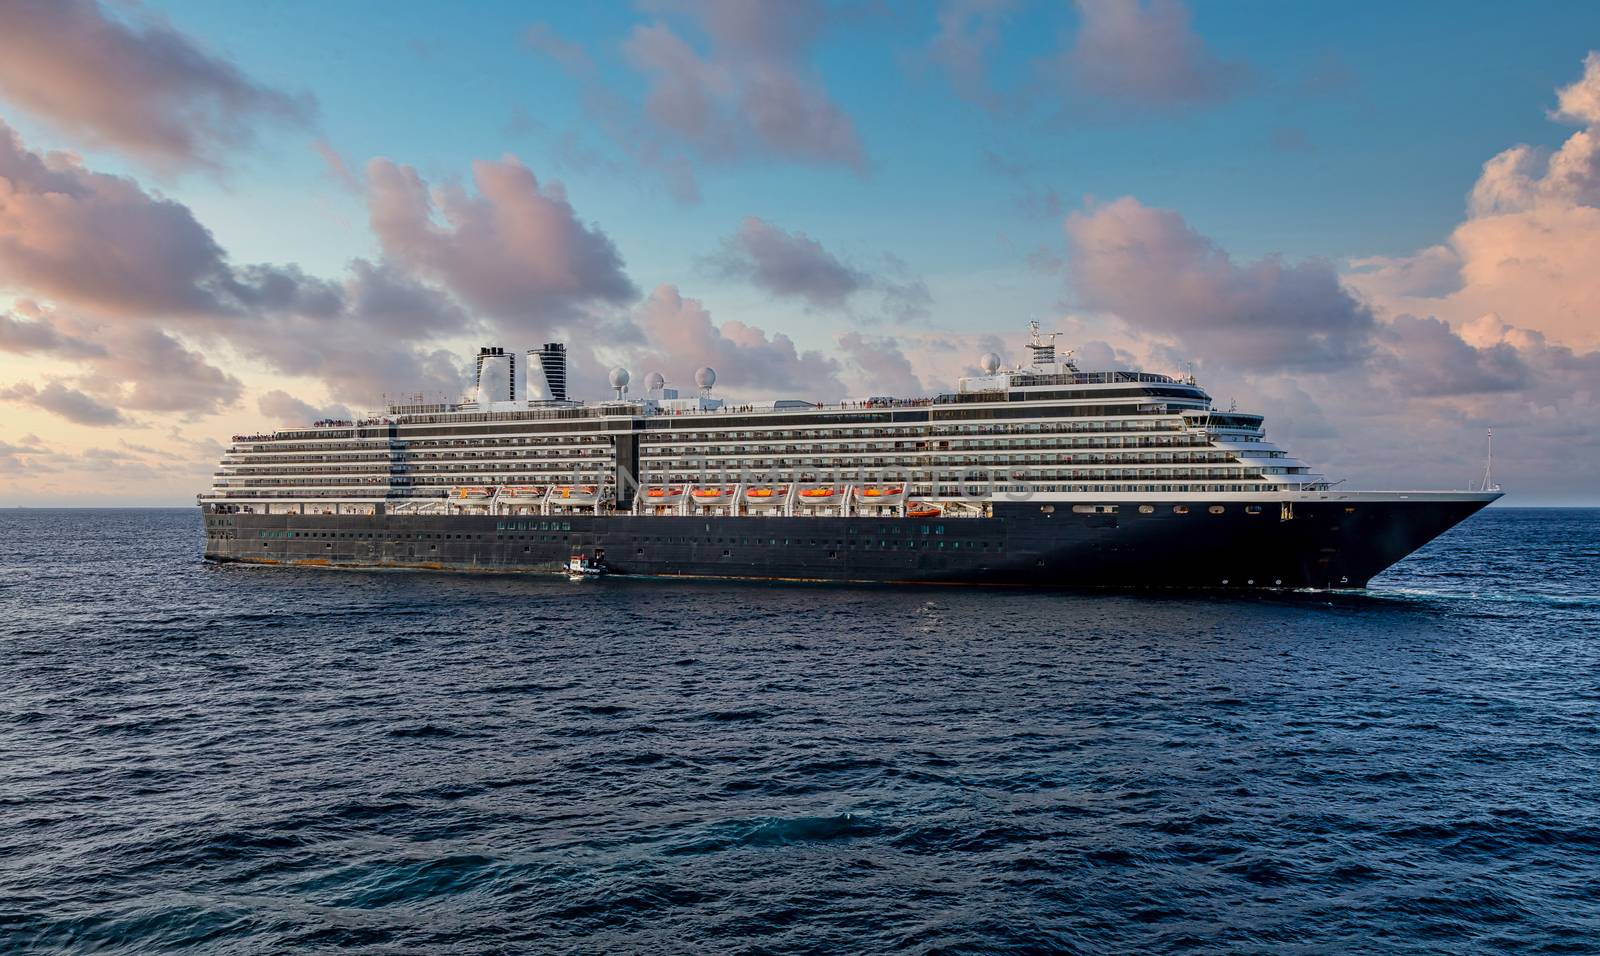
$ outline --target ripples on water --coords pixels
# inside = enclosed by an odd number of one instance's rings
[[[1600,511],[1484,512],[1355,596],[1084,595],[906,588],[778,587],[204,566],[197,514],[187,511],[0,512],[0,950],[140,952],[197,946],[227,952],[363,950],[414,953],[582,951],[1597,951],[1600,931]]]

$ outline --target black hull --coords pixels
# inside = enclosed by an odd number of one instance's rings
[[[1410,499],[1296,501],[1287,512],[1278,501],[1220,503],[1220,515],[1203,502],[1150,502],[1148,512],[1124,503],[1115,514],[1075,514],[1070,504],[996,503],[989,518],[893,518],[571,515],[551,516],[206,514],[206,556],[209,560],[333,567],[397,567],[463,571],[562,572],[575,552],[600,558],[612,574],[652,576],[874,583],[930,583],[1063,588],[1362,588],[1375,575],[1485,506],[1495,495],[1458,495]]]

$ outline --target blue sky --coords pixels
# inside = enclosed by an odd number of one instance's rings
[[[1510,143],[1560,141],[1540,111],[1600,34],[1600,5],[1555,3],[1521,5],[1434,3],[1356,6],[1240,2],[1194,4],[1194,24],[1222,57],[1249,65],[1249,87],[1231,102],[1199,112],[1050,119],[1037,111],[1020,123],[950,99],[947,84],[913,62],[936,29],[933,5],[908,4],[891,13],[866,12],[823,42],[818,61],[830,90],[855,120],[873,166],[869,175],[783,163],[708,171],[703,204],[687,209],[657,189],[564,164],[548,135],[589,126],[571,83],[554,63],[528,53],[517,39],[535,21],[592,50],[610,80],[638,90],[639,80],[617,64],[616,48],[641,16],[624,4],[474,3],[468,13],[420,4],[157,3],[180,26],[275,88],[315,92],[325,136],[352,161],[383,154],[441,176],[459,175],[473,159],[511,151],[537,170],[555,170],[593,218],[639,239],[623,250],[637,267],[673,276],[685,264],[662,251],[687,232],[713,239],[744,214],[761,214],[820,235],[886,248],[935,270],[1005,256],[989,242],[952,242],[956,219],[1043,242],[1055,224],[1006,208],[1013,188],[983,168],[984,150],[1000,151],[1066,198],[1131,194],[1173,208],[1239,255],[1345,256],[1402,253],[1436,240],[1457,219],[1482,160]],[[307,195],[329,192],[322,164],[298,141],[264,152],[220,186],[190,183],[185,198],[216,204],[215,230],[243,219],[228,245],[239,258],[297,259],[332,268],[350,245],[322,250],[300,209]],[[993,61],[1018,84],[1074,27],[1075,13],[1066,4],[1039,4],[1019,11]],[[512,130],[519,108],[546,130]],[[1283,132],[1303,137],[1304,147],[1273,144]]]
[[[0,65],[0,116],[31,155],[71,149],[86,171],[124,176],[153,201],[171,200],[215,239],[229,271],[255,263],[348,287],[356,259],[383,265],[461,320],[394,345],[394,368],[415,368],[431,348],[465,349],[490,335],[515,348],[547,332],[605,341],[592,362],[659,362],[671,371],[713,345],[773,386],[878,392],[876,375],[908,390],[949,386],[988,335],[1012,344],[1029,317],[1057,323],[1092,354],[1125,363],[1198,362],[1222,393],[1274,406],[1281,432],[1310,446],[1304,456],[1374,484],[1452,475],[1491,419],[1527,427],[1529,484],[1543,501],[1588,499],[1577,473],[1600,456],[1592,441],[1561,436],[1555,423],[1587,411],[1532,384],[1586,366],[1598,345],[1588,285],[1554,265],[1548,290],[1487,271],[1516,228],[1583,229],[1594,200],[1580,189],[1552,207],[1555,175],[1539,165],[1516,209],[1471,205],[1491,160],[1527,143],[1541,164],[1592,125],[1584,116],[1553,117],[1560,91],[1586,83],[1585,56],[1600,45],[1600,5],[1571,3],[1334,5],[1159,0],[860,2],[719,7],[720,0],[657,0],[637,4],[152,2],[141,8],[71,0],[12,36],[63,48],[51,80],[78,97],[49,101]],[[38,395],[83,394],[103,421],[189,435],[258,423],[277,389],[308,407],[367,402],[321,362],[262,345],[304,319],[284,314],[215,320],[53,285],[0,255],[0,308],[30,321],[28,342],[87,329],[166,336],[221,384],[193,408],[114,405],[140,392],[135,371],[82,364],[85,349],[0,348],[0,395],[13,395],[0,446],[78,454],[105,444],[89,414],[63,420]],[[471,245],[437,203],[454,186],[489,217],[505,198],[485,199],[473,164],[505,161],[564,191],[570,236],[599,235],[615,246],[615,262],[572,258],[602,285],[556,293],[528,315],[494,314],[493,290],[439,260]],[[94,110],[96,91],[156,120],[214,108],[242,85],[315,106],[288,122],[253,103],[238,110],[244,137],[217,136],[209,156],[162,154]],[[1212,347],[1238,308],[1268,309],[1265,333],[1310,336],[1318,346],[1283,351],[1278,371]],[[683,117],[653,114],[652,98],[670,83],[704,84],[735,147],[719,156]],[[801,88],[815,112],[777,117],[777,133],[759,131],[741,99],[760,78],[774,75]],[[435,210],[385,233],[373,217],[408,175],[434,192]],[[952,17],[988,12],[992,39],[967,20],[977,70],[965,80],[937,51]],[[1107,252],[1131,241],[1166,291],[1141,298]],[[699,196],[688,202],[638,145],[648,141],[691,171]],[[197,78],[171,66],[158,32],[213,63]],[[654,30],[690,53],[644,66],[640,35]],[[843,146],[783,134],[821,117],[843,125]],[[119,39],[98,65],[74,43],[105,26]],[[1337,403],[1359,380],[1391,398],[1352,412]],[[1369,452],[1353,451],[1351,416],[1391,437]],[[375,159],[398,171],[386,196],[365,172]],[[1418,448],[1412,419],[1450,423]],[[542,252],[507,248],[498,282],[523,254],[532,270]],[[130,93],[127,84],[171,68],[175,79]],[[1463,365],[1441,385],[1415,370]],[[1419,459],[1407,474],[1390,453],[1403,447]],[[1178,82],[1163,72],[1172,60],[1190,60]],[[593,70],[551,54],[559,46]]]

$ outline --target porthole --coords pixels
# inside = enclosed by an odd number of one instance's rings
[[[1224,513],[1225,509],[1222,505],[1213,505],[1208,507],[1208,513],[1215,515],[1219,515]]]
[[[1053,514],[1055,509],[1053,505],[1043,505],[1040,509],[1042,513],[1049,514]]]
[[[1154,506],[1150,505],[1140,505],[1138,509],[1140,514],[1152,514],[1155,510]]]
[[[1173,513],[1182,515],[1183,514],[1188,514],[1190,509],[1185,505],[1175,505],[1173,508]]]
[[[1258,505],[1247,505],[1244,510],[1248,514],[1258,514],[1262,513],[1262,507]]]

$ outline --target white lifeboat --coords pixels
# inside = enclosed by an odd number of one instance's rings
[[[449,497],[453,499],[480,500],[492,497],[495,490],[493,486],[455,486],[450,489]]]
[[[545,496],[547,489],[541,486],[515,485],[502,487],[499,497],[504,500],[525,501],[541,499]]]
[[[558,486],[553,488],[551,492],[551,502],[559,504],[579,504],[592,503],[598,500],[598,486],[579,486]]]
[[[787,486],[755,486],[746,489],[744,493],[745,502],[751,507],[766,507],[781,506],[787,498],[789,490]]]

